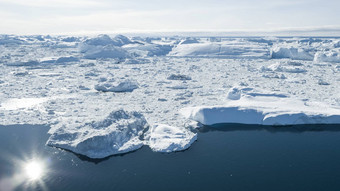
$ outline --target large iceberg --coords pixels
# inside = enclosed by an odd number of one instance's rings
[[[189,107],[181,109],[180,113],[187,118],[202,123],[200,124],[209,125],[225,123],[254,124],[265,125],[286,125],[309,124],[340,124],[340,108],[338,107],[316,102],[310,102],[298,99],[290,98],[273,94],[272,95],[268,94],[253,94],[254,96],[247,95],[235,100],[228,100],[224,105],[216,106],[207,106]]]
[[[122,59],[127,58],[129,57],[129,53],[125,50],[123,48],[111,45],[101,46],[82,45],[80,48],[82,50],[80,51],[84,53],[84,58],[89,59],[108,58],[115,58]]]
[[[47,141],[47,145],[63,148],[92,158],[103,158],[111,155],[123,153],[139,149],[143,144],[143,131],[147,130],[149,126],[143,115],[137,112],[129,112],[122,110],[115,110],[102,120],[86,123],[75,128],[60,128],[55,131]]]

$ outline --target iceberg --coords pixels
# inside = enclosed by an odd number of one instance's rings
[[[84,58],[89,59],[108,58],[115,58],[122,59],[130,57],[128,52],[125,50],[119,47],[111,45],[106,45],[108,46],[82,46],[81,49],[85,54],[84,53]]]
[[[150,127],[143,115],[137,112],[128,112],[121,109],[113,111],[105,118],[99,121],[89,122],[74,128],[62,127],[58,129],[51,135],[46,144],[48,145],[65,149],[93,158],[103,158],[112,155],[124,153],[136,150],[143,146],[143,131],[146,131]]]
[[[289,47],[274,47],[271,51],[271,58],[278,59],[285,58],[289,58],[295,60],[309,60],[309,61],[313,60],[314,56],[310,54],[301,48]]]
[[[302,100],[280,96],[263,96],[258,96],[242,96],[240,99],[227,101],[225,105],[215,106],[207,106],[187,107],[180,110],[181,114],[188,119],[193,120],[205,125],[211,125],[225,123],[253,124],[264,125],[287,125],[310,124],[340,124],[340,108],[316,102],[307,102]]]

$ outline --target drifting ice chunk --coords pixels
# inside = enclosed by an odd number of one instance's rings
[[[313,56],[308,53],[302,49],[298,48],[290,47],[274,47],[271,51],[271,58],[277,58],[279,59],[284,58],[288,58],[296,60],[313,60]]]
[[[245,96],[239,100],[226,102],[227,105],[207,107],[209,106],[192,107],[184,108],[179,112],[187,118],[188,118],[206,125],[211,125],[221,123],[234,123],[249,124],[272,125],[283,125],[306,124],[340,124],[340,108],[335,107],[319,103],[307,103],[297,99],[287,98],[283,98],[275,96],[271,97],[267,96],[256,96],[258,97]]]
[[[128,59],[123,63],[126,64],[146,64],[151,62],[149,59],[141,58],[137,59]]]
[[[88,59],[107,58],[114,58],[123,59],[129,57],[129,56],[128,52],[123,49],[122,48],[110,45],[102,47],[100,46],[85,46],[81,47],[81,51],[84,52],[85,52],[84,58]]]
[[[122,110],[117,110],[112,112],[104,119],[100,121],[95,121],[88,123],[86,123],[74,129],[69,129],[66,127],[62,127],[56,130],[50,137],[46,144],[50,146],[53,146],[73,151],[73,152],[85,155],[91,158],[103,158],[112,155],[129,152],[140,148],[143,144],[142,136],[144,131],[149,127],[148,124],[143,115],[137,112],[129,112]]]
[[[191,77],[186,75],[177,74],[173,74],[171,75],[166,79],[171,80],[191,80]]]
[[[23,66],[35,66],[40,64],[39,62],[35,60],[30,60],[32,61],[22,62],[18,61],[20,62],[8,63],[5,64],[8,66],[14,66],[18,67]]]
[[[340,60],[340,50],[337,51],[339,52],[337,52],[333,50],[334,51],[322,52],[317,52],[314,57],[314,62],[338,62],[339,64]]]
[[[133,90],[138,88],[138,84],[139,83],[135,82],[128,80],[127,80],[118,84],[118,85],[106,83],[102,84],[95,85],[95,89],[98,91],[107,92],[132,92]]]
[[[56,60],[57,65],[58,64],[62,63],[75,62],[79,62],[80,61],[79,58],[74,57],[70,56],[71,57],[61,57]]]
[[[150,147],[153,151],[162,152],[168,152],[179,151],[187,149],[197,138],[197,135],[189,130],[183,127],[175,127],[162,124],[156,124],[151,128],[150,133],[149,145]]]
[[[241,90],[240,90],[236,87],[231,88],[228,92],[227,97],[227,98],[231,100],[236,100],[240,99],[241,95]]]

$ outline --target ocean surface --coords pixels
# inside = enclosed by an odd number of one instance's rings
[[[216,126],[201,128],[198,133],[198,140],[187,151],[171,153],[156,153],[146,146],[137,151],[100,160],[92,160],[86,157],[67,151],[44,145],[49,136],[47,126],[25,125],[0,126],[0,191],[15,190],[70,190],[74,191],[95,190],[204,190],[273,190],[278,191],[297,190],[301,191],[340,190],[340,125],[308,125],[273,127],[246,125],[225,124]],[[33,180],[27,175],[25,165],[33,160],[40,161],[42,168],[41,176]]]

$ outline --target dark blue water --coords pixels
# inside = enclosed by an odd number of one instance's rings
[[[91,160],[85,157],[66,151],[46,146],[48,127],[42,126],[0,126],[0,190],[43,190],[184,190],[280,190],[284,191],[291,190],[307,191],[320,190],[340,190],[340,125],[307,126],[271,127],[240,125],[226,125],[202,128],[198,134],[198,140],[187,151],[166,154],[152,152],[147,146],[137,151],[123,155],[110,157],[103,160]],[[22,173],[22,163],[33,158],[39,158],[45,162],[45,173],[38,181],[22,180],[16,180],[16,175]]]

